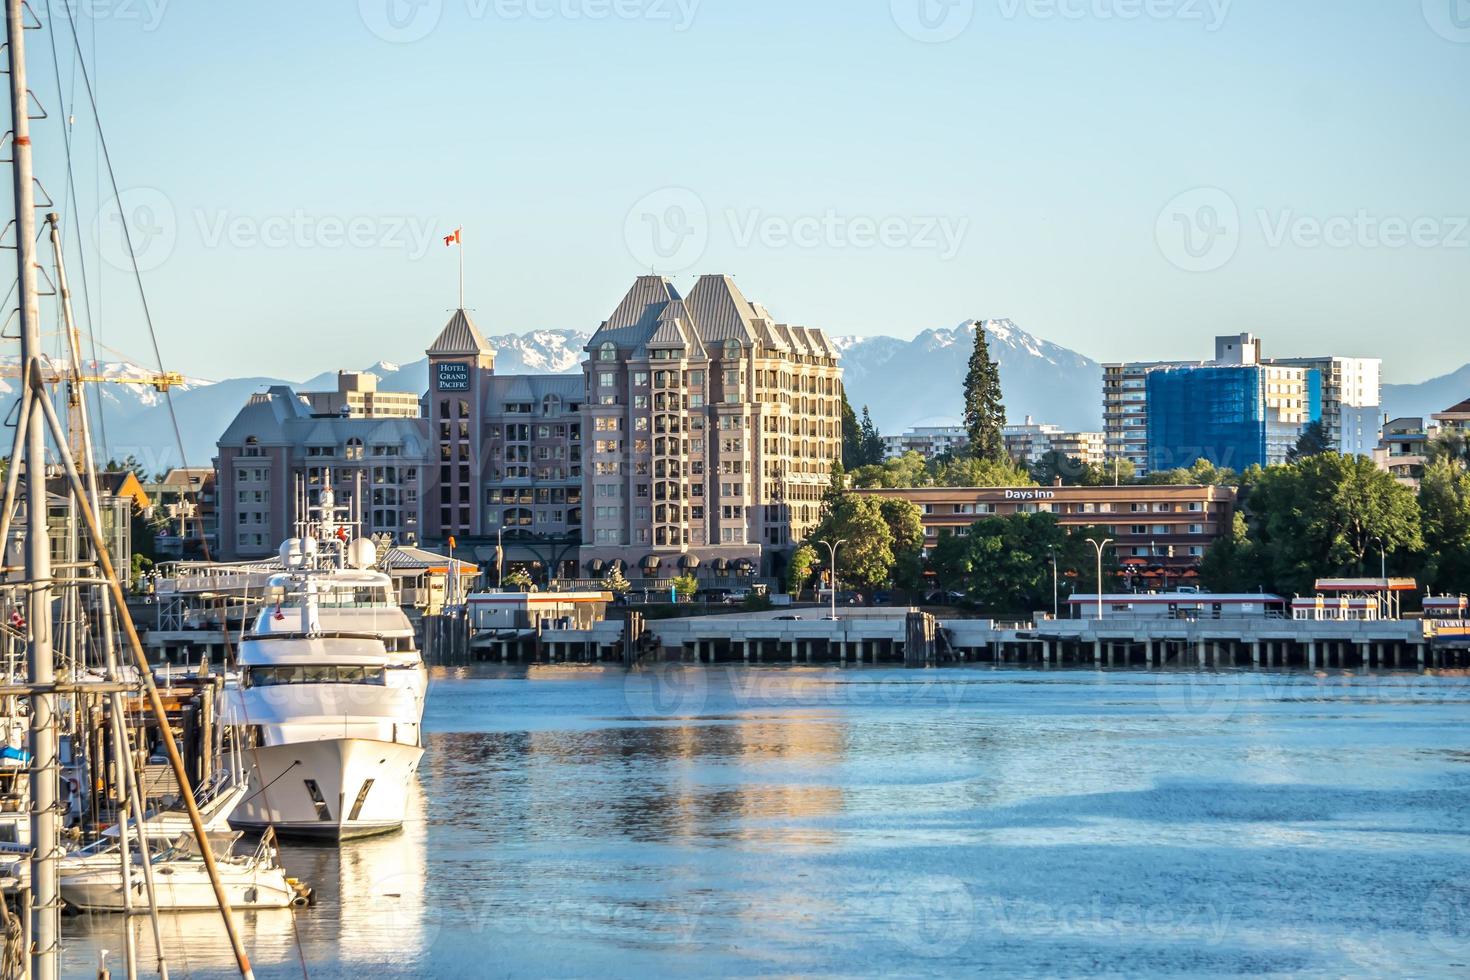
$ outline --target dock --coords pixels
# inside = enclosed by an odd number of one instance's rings
[[[939,664],[976,663],[1106,667],[1281,668],[1415,669],[1470,666],[1470,624],[1424,620],[1304,621],[1276,618],[1165,620],[1156,618],[1052,619],[1010,623],[984,619],[938,619],[917,609],[892,608],[846,609],[831,620],[825,610],[730,614],[647,621],[627,643],[624,621],[611,619],[574,630],[547,624],[525,630],[471,633],[463,661],[536,662],[630,662],[647,659],[709,663]]]

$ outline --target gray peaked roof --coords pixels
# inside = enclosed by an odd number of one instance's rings
[[[218,440],[219,445],[225,447],[242,445],[247,437],[254,437],[261,446],[300,449],[310,446],[343,444],[348,438],[356,436],[368,444],[395,445],[403,447],[405,455],[418,455],[426,443],[425,420],[413,418],[364,419],[360,418],[314,417],[299,395],[286,386],[272,386],[266,393],[253,395]]]
[[[729,277],[721,275],[706,275],[700,277],[686,301],[702,339],[707,343],[720,343],[734,338],[747,347],[755,342],[758,335],[756,326],[757,314]]]
[[[458,309],[452,316],[435,341],[426,352],[429,356],[452,355],[477,355],[490,353],[494,351],[463,309]]]
[[[728,340],[736,340],[745,348],[757,343],[777,349],[795,349],[801,353],[835,356],[835,351],[816,328],[792,328],[776,324],[764,308],[747,300],[730,277],[721,275],[702,275],[686,298],[682,298],[669,280],[662,276],[640,275],[613,313],[594,334],[585,349],[590,352],[611,341],[625,357],[646,358],[648,347],[683,347],[688,358],[703,359]]]

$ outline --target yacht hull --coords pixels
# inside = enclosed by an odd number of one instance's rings
[[[414,777],[424,750],[420,746],[361,738],[338,738],[257,747],[246,752],[250,776],[245,796],[229,818],[235,829],[260,831],[272,826],[280,837],[342,840],[391,832],[401,827],[408,800],[409,783]]]

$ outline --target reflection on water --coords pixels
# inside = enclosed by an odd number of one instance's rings
[[[1231,974],[1456,973],[1470,960],[1470,691],[1463,676],[1274,675],[961,669],[660,668],[628,674],[603,666],[439,670],[432,679],[421,787],[404,832],[340,847],[286,846],[287,868],[317,887],[319,904],[303,911],[240,916],[259,976],[301,976],[300,956],[314,977],[1020,973]],[[175,975],[230,976],[230,957],[214,916],[167,917],[165,943]],[[67,975],[93,976],[98,949],[121,947],[117,917],[68,919]],[[143,963],[152,940],[139,922]]]

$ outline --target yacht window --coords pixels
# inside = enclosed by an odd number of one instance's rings
[[[318,819],[322,821],[331,821],[330,811],[322,794],[318,784],[315,780],[307,779],[304,783],[315,809]]]
[[[370,778],[365,781],[358,794],[348,817],[348,821],[355,821],[358,819],[368,794],[373,786],[375,780]]]
[[[384,685],[385,669],[379,666],[357,666],[313,665],[308,667],[251,667],[247,672],[247,686],[259,687],[314,683],[365,684]]]

